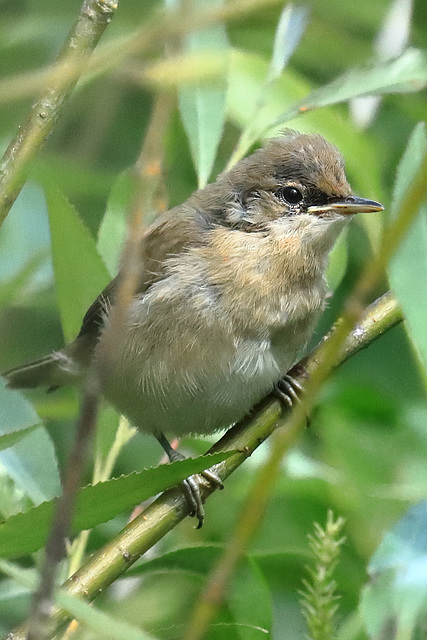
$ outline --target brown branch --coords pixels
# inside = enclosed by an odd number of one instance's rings
[[[90,441],[96,425],[96,419],[99,400],[98,386],[94,374],[88,376],[84,390],[74,445],[68,463],[62,493],[57,503],[46,547],[45,555],[40,574],[39,586],[32,599],[28,628],[27,640],[41,640],[51,636],[51,618],[50,613],[53,606],[53,595],[57,570],[60,562],[65,556],[65,539],[69,533],[77,492],[80,486],[82,474]]]

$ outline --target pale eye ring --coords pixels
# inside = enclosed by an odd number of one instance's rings
[[[288,203],[292,205],[295,205],[299,203],[303,200],[303,196],[301,192],[297,187],[293,186],[287,186],[280,190],[280,197]]]

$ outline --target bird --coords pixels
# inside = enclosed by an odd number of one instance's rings
[[[182,456],[170,446],[168,438],[188,435],[208,435],[232,425],[245,416],[255,404],[279,386],[283,378],[291,396],[295,390],[285,375],[304,353],[328,298],[326,275],[329,254],[339,236],[355,213],[382,211],[381,203],[354,195],[346,177],[343,157],[337,148],[317,133],[300,133],[287,128],[202,189],[195,191],[184,203],[160,214],[142,235],[138,249],[138,274],[135,289],[125,309],[117,312],[118,291],[126,273],[120,271],[87,311],[75,341],[39,360],[4,372],[9,388],[46,386],[50,389],[82,382],[90,369],[95,371],[104,397],[139,430],[153,434],[172,461]],[[204,512],[197,482],[191,477],[183,483],[192,513],[203,524]],[[214,474],[207,473],[208,480],[221,484]]]

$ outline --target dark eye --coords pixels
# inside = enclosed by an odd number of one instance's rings
[[[283,199],[290,204],[294,205],[300,203],[303,198],[302,194],[297,188],[292,186],[288,186],[281,190],[280,194]]]

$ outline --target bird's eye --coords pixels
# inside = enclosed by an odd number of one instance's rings
[[[281,190],[280,195],[283,200],[290,204],[294,205],[300,203],[303,198],[301,191],[295,187],[291,186],[287,186]]]

